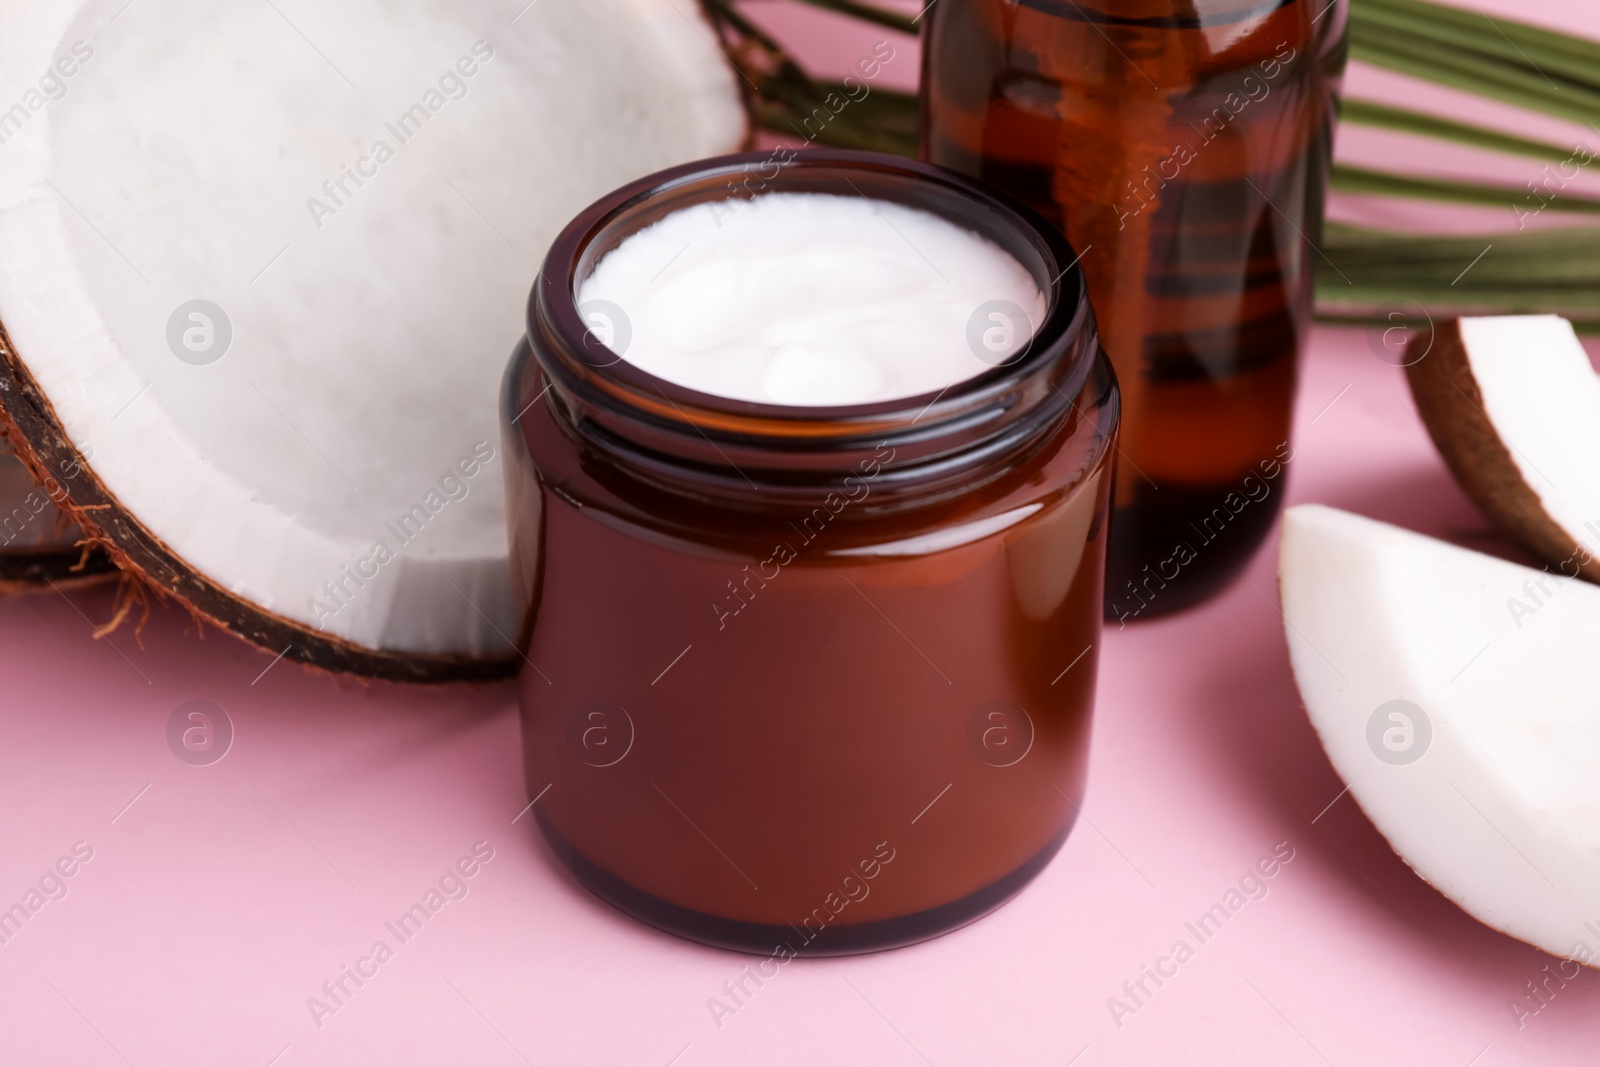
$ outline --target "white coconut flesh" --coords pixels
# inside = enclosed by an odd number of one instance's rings
[[[248,615],[257,611],[332,642],[389,653],[476,658],[514,657],[497,408],[498,380],[523,327],[524,303],[548,244],[571,216],[608,190],[659,168],[739,148],[747,131],[736,83],[700,10],[689,0],[560,0],[469,2],[216,3],[212,0],[0,1],[0,108],[19,101],[0,137],[0,322],[60,429],[122,511]],[[227,331],[207,307],[178,315],[176,349],[168,337],[175,311],[199,299],[223,310]],[[223,332],[232,332],[225,354],[209,363]]]
[[[1600,587],[1500,560],[1330,508],[1308,505],[1289,509],[1284,520],[1280,562],[1281,593],[1292,666],[1306,709],[1334,766],[1372,822],[1414,870],[1476,919],[1553,954],[1589,964],[1600,949],[1600,689]]]

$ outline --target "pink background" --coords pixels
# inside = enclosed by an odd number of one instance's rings
[[[523,811],[517,720],[510,686],[414,690],[307,675],[216,632],[201,634],[176,610],[156,610],[138,643],[130,627],[96,642],[89,621],[110,614],[105,593],[1,603],[0,907],[18,899],[79,840],[94,856],[0,954],[0,1063],[104,1064],[678,1064],[1148,1064],[1174,1052],[1190,1063],[1430,1063],[1458,1065],[1593,1063],[1600,1032],[1600,973],[1586,971],[1520,1028],[1508,1005],[1552,958],[1477,924],[1413,875],[1345,796],[1305,720],[1286,662],[1270,544],[1235,588],[1190,614],[1106,634],[1086,815],[1058,858],[1016,901],[984,921],[928,944],[859,959],[790,963],[719,1029],[706,1005],[751,959],[685,943],[637,924],[588,896],[553,864]],[[1288,499],[1333,504],[1493,552],[1510,553],[1451,481],[1415,417],[1400,371],[1376,359],[1362,330],[1318,330],[1302,384]],[[483,840],[495,853],[469,886],[319,1029],[305,1002],[358,957],[454,862]],[[1295,858],[1133,1016],[1114,1022],[1106,1001],[1187,933],[1185,927],[1282,841]],[[238,730],[232,751],[213,767],[175,760],[163,735],[173,708],[199,697],[225,706]],[[843,66],[879,35],[775,1],[764,17],[812,62]],[[1369,162],[1418,160],[1520,182],[1538,175],[1533,161],[1493,161],[1353,129],[1341,152]],[[1480,0],[1484,7],[1600,33],[1600,11],[1575,0],[1539,8]],[[1400,78],[1356,69],[1349,86],[1367,95],[1420,99]],[[1459,114],[1505,123],[1507,112],[1455,94],[1431,94]],[[1414,219],[1416,212],[1340,201],[1345,217]],[[1563,141],[1579,135],[1558,123],[1511,122]],[[916,71],[909,42],[890,72],[908,82]],[[1493,213],[1466,220],[1501,227]]]

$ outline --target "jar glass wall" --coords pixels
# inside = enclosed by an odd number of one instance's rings
[[[521,698],[526,779],[535,817],[553,851],[589,889],[633,916],[690,939],[765,955],[839,955],[913,942],[969,922],[1017,893],[1061,846],[1081,802],[1095,677],[1117,397],[1070,246],[1028,211],[939,168],[864,152],[734,155],[648,177],[593,205],[555,241],[529,305],[529,333],[507,372],[504,394],[513,565],[523,612]],[[731,400],[672,385],[616,358],[590,330],[573,296],[600,256],[644,226],[688,205],[711,204],[732,225],[747,198],[784,190],[861,195],[938,213],[993,240],[1033,273],[1050,307],[1022,354],[940,393],[853,407],[790,407]]]

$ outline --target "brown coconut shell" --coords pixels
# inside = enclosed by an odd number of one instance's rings
[[[119,573],[107,554],[100,548],[87,544],[81,547],[68,547],[12,550],[0,550],[0,598],[56,590],[63,591],[106,583],[116,578]]]
[[[1497,528],[1556,571],[1600,583],[1600,558],[1587,558],[1577,539],[1548,514],[1539,495],[1523,476],[1509,448],[1486,413],[1482,393],[1473,372],[1457,318],[1416,334],[1408,341],[1406,375],[1416,408],[1434,443],[1459,485]]]
[[[0,598],[90,586],[110,581],[119,573],[104,551],[79,539],[69,540],[60,535],[76,533],[57,510],[55,538],[48,543],[0,547]],[[47,480],[34,491],[46,493],[54,506],[55,498],[63,495],[58,484]],[[0,455],[11,456],[0,426]],[[18,501],[15,506],[19,510],[28,506],[27,501]],[[4,511],[5,504],[0,504],[0,512]],[[0,521],[8,517],[0,513]]]
[[[89,549],[100,552],[120,570],[127,585],[120,600],[125,605],[151,597],[178,603],[200,623],[208,623],[259,647],[263,652],[325,671],[400,682],[431,683],[496,680],[513,676],[524,660],[515,652],[493,659],[374,650],[320,632],[266,610],[231,593],[187,564],[180,556],[142,525],[100,480],[66,434],[54,410],[25,365],[0,322],[0,430],[38,485],[57,481],[65,493],[53,494],[60,510],[83,530]],[[76,563],[81,553],[74,549],[70,554]]]

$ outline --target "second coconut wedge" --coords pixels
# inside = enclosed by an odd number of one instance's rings
[[[1588,965],[1600,961],[1600,689],[1600,588],[1503,561],[1334,509],[1304,504],[1285,513],[1279,576],[1292,666],[1307,712],[1332,762],[1360,806],[1401,857],[1423,878],[1483,923],[1550,952]]]

